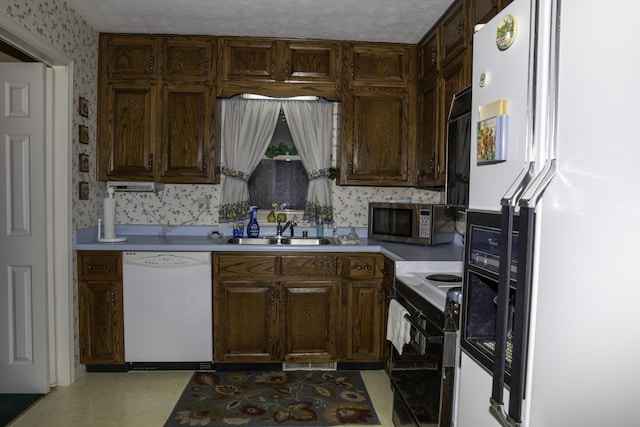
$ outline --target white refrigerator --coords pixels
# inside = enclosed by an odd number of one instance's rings
[[[629,0],[603,2],[591,0],[539,1],[516,0],[483,27],[476,31],[473,43],[473,99],[469,209],[502,213],[510,203],[517,216],[534,212],[530,259],[518,261],[518,268],[527,261],[531,267],[527,334],[519,417],[511,418],[510,387],[505,387],[502,411],[490,410],[493,393],[493,373],[463,349],[459,362],[455,424],[459,427],[492,427],[502,425],[520,425],[532,427],[578,426],[640,426],[640,292],[639,257],[634,242],[640,243],[640,177],[638,166],[640,155],[640,30],[640,2]],[[519,189],[512,185],[526,169],[535,175]],[[489,149],[483,136],[491,134]],[[502,116],[498,121],[489,120],[495,115]],[[504,196],[514,196],[511,203]]]

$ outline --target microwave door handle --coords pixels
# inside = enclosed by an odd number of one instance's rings
[[[493,378],[492,380],[491,411],[498,420],[504,425],[506,425],[507,416],[504,406],[504,393],[507,335],[508,331],[510,270],[511,263],[513,227],[514,206],[508,204],[502,206],[501,217],[501,229],[500,252],[499,275],[497,301],[497,311],[495,335],[496,339],[494,355]]]

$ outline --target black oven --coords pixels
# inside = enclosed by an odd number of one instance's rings
[[[454,375],[458,334],[458,325],[460,306],[460,287],[452,288],[449,293],[452,297],[447,299],[444,312],[428,302],[402,281],[396,280],[396,299],[408,313],[406,317],[411,326],[411,342],[405,345],[401,356],[393,346],[390,367],[391,382],[394,391],[393,412],[393,422],[396,427],[450,426],[453,412]]]

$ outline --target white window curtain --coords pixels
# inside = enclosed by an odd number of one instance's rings
[[[305,219],[314,220],[319,216],[327,223],[333,223],[333,212],[330,179],[328,178],[331,165],[331,145],[333,105],[329,102],[323,101],[284,101],[282,106],[293,140],[309,178],[308,196],[304,215]]]
[[[248,218],[250,207],[250,201],[248,183],[249,177],[261,161],[274,133],[280,109],[280,103],[266,100],[255,100],[229,99],[221,100],[220,121],[222,125],[221,142],[223,149],[223,159],[221,201],[219,212],[219,221],[223,223]]]

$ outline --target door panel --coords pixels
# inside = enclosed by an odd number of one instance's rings
[[[0,65],[1,80],[0,85],[0,123],[2,147],[0,151],[0,173],[3,183],[0,188],[0,271],[4,278],[0,283],[0,365],[0,393],[45,393],[49,390],[48,381],[47,304],[45,221],[44,148],[44,109],[45,67],[38,63],[8,63]]]

